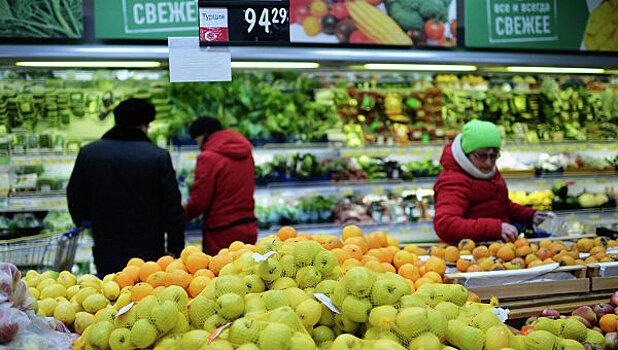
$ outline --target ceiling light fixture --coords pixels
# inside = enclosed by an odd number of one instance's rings
[[[473,65],[446,65],[424,64],[386,64],[370,63],[363,66],[365,69],[372,70],[393,70],[416,71],[476,71],[477,67]]]
[[[21,62],[16,62],[16,66],[31,67],[57,67],[80,68],[155,68],[161,66],[161,62],[153,61],[28,61],[23,61]]]
[[[557,67],[538,67],[516,66],[510,66],[505,68],[508,72],[529,73],[554,73],[569,74],[567,73],[576,74],[603,74],[606,70],[599,68],[579,68]]]
[[[234,68],[273,69],[314,69],[320,67],[319,63],[311,62],[263,62],[235,61],[231,61],[231,67]]]

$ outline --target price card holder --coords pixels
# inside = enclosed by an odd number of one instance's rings
[[[199,0],[199,30],[200,46],[284,45],[290,43],[289,1],[219,1]]]

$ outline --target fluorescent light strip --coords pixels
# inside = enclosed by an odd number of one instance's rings
[[[471,65],[445,65],[423,64],[380,64],[373,63],[369,64],[365,64],[363,67],[370,70],[396,70],[419,71],[476,71],[478,67]]]
[[[320,65],[314,62],[252,62],[238,61],[234,61],[230,63],[232,68],[254,68],[277,69],[311,69],[318,68]]]
[[[532,73],[570,73],[593,74],[603,74],[606,70],[599,68],[577,68],[555,67],[538,67],[516,66],[510,66],[505,69],[509,72]]]
[[[153,68],[161,66],[161,62],[153,61],[32,61],[30,62],[25,61],[21,62],[16,62],[16,66],[31,67],[68,67],[91,68]]]

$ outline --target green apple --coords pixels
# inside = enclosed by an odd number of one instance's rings
[[[278,240],[274,240],[270,241],[265,241],[261,243],[259,249],[258,248],[258,253],[263,255],[271,251],[279,250],[282,246],[282,242]]]
[[[126,328],[115,328],[111,333],[109,337],[109,347],[113,350],[131,350],[135,348],[130,341],[130,330]]]
[[[262,350],[256,344],[250,343],[246,343],[235,349],[238,350]]]
[[[312,300],[305,300],[299,304],[295,310],[300,320],[303,325],[308,326],[314,326],[320,320],[322,308],[322,304],[316,301]]]
[[[217,314],[222,317],[228,320],[233,320],[239,317],[243,314],[244,310],[244,301],[242,297],[237,294],[233,293],[227,293],[218,297],[216,302]]]
[[[321,305],[322,309],[321,316],[319,322],[318,320],[318,324],[328,326],[332,326],[335,324],[334,321],[334,316],[335,316],[334,312],[329,309],[326,305],[323,304]]]
[[[287,306],[285,307],[281,307],[271,312],[268,320],[271,322],[284,324],[293,329],[299,328],[300,324],[298,317],[292,308]]]
[[[274,281],[279,278],[282,272],[281,266],[278,260],[272,256],[266,260],[259,263],[256,273],[260,277],[265,281],[270,282]]]
[[[158,334],[156,328],[149,320],[145,319],[140,319],[135,322],[130,332],[130,339],[132,344],[139,348],[147,348],[151,346],[157,338]],[[107,348],[107,343],[106,345],[104,348]]]
[[[303,289],[310,287],[315,287],[322,279],[322,275],[315,267],[311,266],[306,266],[298,270],[296,277],[299,287]]]
[[[214,340],[209,344],[205,348],[203,344],[202,347],[198,348],[198,349],[219,350],[234,350],[234,347],[228,340],[222,339],[219,336],[218,338]]]
[[[375,350],[406,350],[406,348],[402,346],[401,345],[398,341],[389,340],[385,339],[378,339],[374,344],[372,349]],[[422,346],[418,347],[414,347],[410,346],[410,349],[425,349],[429,350],[431,348],[424,347]],[[434,349],[436,349],[437,350],[441,348],[440,347]]]
[[[90,333],[88,340],[88,344],[94,347],[101,348],[107,348],[109,345],[109,339],[110,335],[114,329],[114,325],[108,321],[104,321],[93,324]]]
[[[216,300],[216,296],[215,287],[219,278],[220,277],[216,277],[210,281],[202,291],[200,294],[201,295],[213,300],[213,301]]]
[[[188,315],[192,325],[196,328],[202,328],[205,322],[208,318],[216,313],[216,302],[201,295],[199,295],[191,301],[191,306],[188,310]]]
[[[420,298],[414,295],[403,295],[399,300],[398,302],[394,304],[395,307],[399,309],[404,309],[410,307],[426,307],[426,305],[424,301]]]
[[[253,321],[246,318],[240,318],[235,320],[230,327],[229,341],[235,344],[256,343],[259,341],[259,334],[261,329],[257,323]]]
[[[349,333],[353,333],[358,329],[359,325],[358,323],[351,320],[347,315],[343,314],[336,314],[334,318],[336,327],[338,327],[342,332]]]
[[[289,350],[298,350],[317,349],[314,341],[308,334],[301,332],[294,332],[290,340],[289,346]]]
[[[395,320],[398,313],[397,309],[390,305],[384,305],[373,308],[370,312],[368,321],[370,325],[375,328],[381,330],[390,330],[395,323]]]
[[[409,295],[412,293],[411,288],[409,284],[405,278],[398,274],[390,272],[388,272],[383,275],[390,280],[395,283],[396,286],[400,296]]]
[[[163,334],[167,332],[172,329],[177,322],[179,313],[175,305],[171,300],[167,300],[162,303],[153,307],[150,319],[157,329],[159,333]],[[204,298],[205,301],[209,299]]]
[[[187,308],[188,299],[188,295],[184,288],[179,286],[173,285],[167,287],[163,290],[159,296],[159,301],[164,302],[165,300],[169,300],[173,302],[176,306],[179,312],[186,312]],[[147,297],[137,304],[142,304]],[[138,318],[142,318],[139,312],[137,313]]]
[[[247,293],[258,293],[262,292],[266,290],[266,286],[263,280],[256,274],[249,274],[245,276],[242,279],[244,283],[247,288]]]
[[[326,275],[330,274],[333,271],[334,267],[338,265],[338,260],[335,254],[331,251],[327,250],[323,250],[314,256],[313,264],[318,270],[321,274]]]
[[[340,282],[334,286],[330,295],[331,300],[336,307],[340,309],[344,299],[347,295],[347,291],[345,286],[344,283]]]
[[[333,280],[324,280],[322,281],[316,285],[315,290],[316,293],[322,293],[326,295],[330,295],[334,287],[334,286],[338,284],[338,282]]]
[[[204,321],[203,329],[210,333],[225,324],[229,321],[222,317],[217,314],[215,314],[207,318],[205,322]]]
[[[364,267],[356,266],[348,270],[343,280],[346,288],[348,292],[355,296],[360,297],[369,297],[371,293],[372,287],[375,280],[374,272]]]
[[[324,342],[327,341],[332,341],[335,339],[335,335],[333,330],[330,327],[322,325],[317,327],[313,328],[312,336],[315,342],[319,345]]]
[[[199,349],[203,344],[207,343],[210,334],[206,331],[202,330],[192,330],[183,334],[179,343],[181,350]]]
[[[279,290],[268,290],[261,295],[261,297],[264,302],[266,306],[267,310],[273,310],[288,305],[287,300],[283,291]]]
[[[287,288],[295,287],[299,287],[298,286],[296,282],[293,278],[289,277],[279,277],[272,285],[269,289],[276,289],[283,290]]]
[[[245,314],[253,312],[259,312],[263,313],[267,311],[266,305],[263,300],[259,297],[256,297],[252,298],[246,299],[244,304],[245,308],[244,312]]]
[[[247,293],[247,287],[242,278],[238,276],[234,275],[228,275],[222,276],[217,278],[215,285],[215,297],[219,298],[222,294],[233,293],[237,294],[242,297]]]
[[[283,292],[286,298],[287,302],[288,305],[295,309],[302,302],[309,299],[308,295],[305,292],[305,291],[299,288],[295,287],[290,287],[292,288],[287,288],[283,290]]]
[[[363,323],[367,322],[369,313],[373,306],[369,300],[365,299],[361,299],[353,295],[347,295],[342,304],[341,312],[350,318],[353,322]]]
[[[399,329],[401,333],[410,338],[415,337],[425,332],[429,331],[429,325],[427,317],[427,312],[426,308],[415,307],[411,307],[400,310],[396,318],[396,324]]]
[[[261,349],[285,349],[289,347],[292,336],[294,332],[292,328],[284,324],[278,323],[269,323],[261,333],[259,339],[259,345]]]
[[[282,276],[284,276],[294,278],[296,275],[298,269],[295,263],[295,260],[293,255],[283,255],[279,261],[281,265],[282,269]]]
[[[392,305],[400,299],[401,295],[396,285],[392,280],[386,279],[379,279],[373,284],[371,294],[371,300],[373,304],[377,306],[382,305]]]
[[[363,349],[363,344],[362,340],[350,334],[341,334],[334,340],[330,348],[332,350],[359,350]]]
[[[324,249],[319,243],[313,240],[305,241],[298,242],[294,245],[293,254],[295,259],[295,263],[298,268],[303,267],[311,265],[315,256],[318,253]]]

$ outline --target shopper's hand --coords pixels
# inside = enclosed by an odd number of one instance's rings
[[[516,227],[508,223],[502,223],[501,226],[501,231],[502,229],[501,235],[502,239],[506,242],[513,242],[517,239],[518,235],[518,231]]]
[[[533,218],[532,220],[535,225],[539,225],[545,221],[550,215],[548,212],[540,211],[536,211],[533,216]]]

